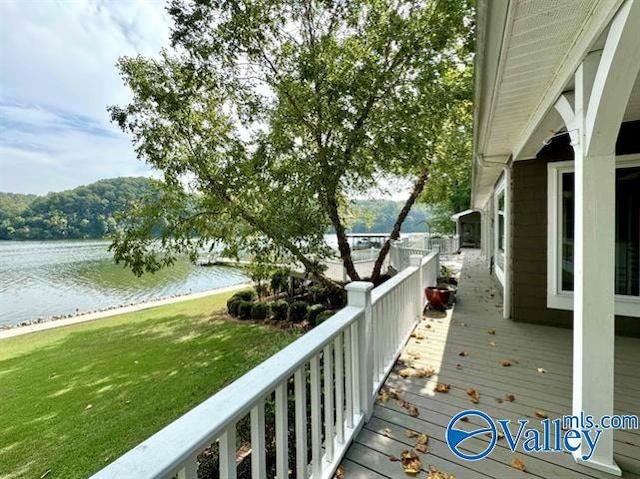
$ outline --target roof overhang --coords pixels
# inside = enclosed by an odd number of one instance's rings
[[[564,126],[552,106],[563,92],[571,89],[574,72],[587,53],[596,45],[623,0],[559,0],[555,2],[532,0],[477,0],[477,43],[475,65],[474,139],[472,183],[472,208],[482,208],[491,195],[493,188],[509,161],[533,158],[542,147],[544,141]]]

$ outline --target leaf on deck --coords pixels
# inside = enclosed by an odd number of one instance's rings
[[[480,399],[480,395],[478,391],[474,388],[471,387],[466,389],[466,393],[469,397],[472,403],[474,404],[478,404]]]
[[[401,453],[402,468],[403,467],[405,474],[409,475],[414,476],[420,473],[422,467],[422,463],[416,453],[410,450],[406,450]]]
[[[336,471],[335,476],[336,479],[344,479],[345,475],[344,467],[341,465],[339,465]]]
[[[495,329],[490,329],[488,332],[488,334],[493,335],[497,334],[496,333]]]
[[[465,357],[468,356],[469,353],[466,351],[461,351],[460,353],[459,351],[459,356]]]
[[[442,471],[438,469],[434,466],[430,465],[428,474],[427,478],[430,479],[455,479],[455,476],[451,474]]]
[[[437,383],[436,387],[434,389],[435,392],[442,393],[448,393],[451,387],[449,384],[441,383]]]
[[[520,459],[518,458],[516,458],[512,460],[511,465],[512,467],[521,471],[525,471],[525,466],[524,462]]]
[[[511,393],[509,393],[505,395],[505,401],[510,402],[516,401],[515,400],[515,396]]]
[[[489,342],[489,345],[493,347],[496,347],[497,346],[497,342],[494,340],[493,340]]]
[[[548,416],[545,412],[540,410],[536,410],[535,412],[535,416],[538,418],[543,419],[547,419],[548,417]]]
[[[542,374],[548,373],[547,372],[547,370],[543,368],[537,368],[537,371]]]
[[[502,367],[507,367],[511,366],[511,362],[510,361],[505,359],[502,359],[498,361]]]
[[[406,429],[405,432],[405,436],[408,438],[412,438],[416,437],[420,435],[420,433],[410,429]]]

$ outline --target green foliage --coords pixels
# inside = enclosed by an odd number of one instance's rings
[[[231,299],[238,299],[246,301],[252,301],[256,299],[256,294],[253,290],[249,289],[250,290],[244,290],[237,292],[232,295]]]
[[[253,306],[255,303],[248,301],[243,300],[239,300],[237,307],[237,317],[240,319],[251,319]]]
[[[286,261],[294,259],[323,280],[320,260],[328,254],[322,235],[331,225],[342,240],[344,264],[353,266],[344,236],[350,198],[367,192],[382,179],[403,179],[420,184],[447,148],[439,146],[456,124],[457,103],[471,98],[469,84],[459,79],[469,77],[474,30],[471,0],[428,1],[420,0],[357,0],[337,1],[257,0],[238,6],[237,2],[171,0],[168,10],[173,22],[171,48],[149,58],[139,56],[120,59],[118,68],[132,95],[129,105],[110,107],[111,118],[132,138],[140,158],[159,170],[164,178],[163,193],[157,202],[131,211],[130,222],[112,244],[116,259],[130,265],[138,273],[171,264],[177,254],[193,251],[213,241],[223,241],[230,251],[245,251]],[[185,178],[196,196],[186,195],[183,188]],[[161,230],[160,251],[151,233]]]
[[[231,297],[227,302],[227,310],[230,315],[236,317],[238,316],[238,308],[241,301],[244,301],[240,298],[234,297]]]
[[[270,283],[271,289],[274,294],[285,292],[289,290],[289,284],[290,270],[282,268],[277,268],[273,273],[270,279]]]
[[[404,203],[397,201],[371,200],[357,200],[352,203],[352,219],[350,223],[349,231],[353,233],[390,233]],[[425,205],[421,204],[417,204],[412,207],[410,213],[402,224],[401,232],[425,232],[425,227],[424,222],[429,218],[429,208]]]
[[[291,322],[298,323],[303,321],[306,317],[308,306],[304,301],[293,301],[289,306],[287,316],[287,320]]]
[[[268,306],[264,303],[260,302],[256,302],[252,304],[251,314],[251,318],[257,320],[265,320],[268,316],[269,310]]]
[[[317,322],[317,319],[320,314],[326,310],[325,306],[321,304],[314,304],[308,308],[307,312],[306,319],[311,326],[315,326]]]
[[[271,303],[270,304],[271,313],[274,320],[279,321],[283,321],[287,320],[289,305],[286,301],[282,300],[278,300]]]
[[[0,222],[20,215],[32,202],[38,198],[38,195],[28,194],[4,193],[0,191]]]
[[[144,178],[116,178],[101,181],[59,193],[51,193],[43,197],[38,197],[0,193],[0,239],[40,240],[55,239],[75,239],[102,238],[116,232],[120,215],[127,212],[137,202],[153,196],[155,189],[151,180]]]

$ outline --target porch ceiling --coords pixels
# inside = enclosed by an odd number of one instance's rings
[[[474,154],[477,160],[474,164],[473,207],[482,209],[505,163],[512,157],[517,159],[530,158],[535,155],[536,146],[542,147],[542,139],[562,125],[552,107],[559,95],[570,88],[575,68],[588,52],[599,48],[610,21],[623,0],[478,0],[478,42],[476,62],[476,100],[474,123]],[[640,119],[640,82],[638,80],[624,120]]]

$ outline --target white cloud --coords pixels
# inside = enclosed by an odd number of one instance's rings
[[[128,139],[109,123],[106,105],[125,103],[129,97],[114,65],[121,55],[154,55],[168,40],[169,21],[163,0],[100,1],[3,0],[0,4],[0,190],[41,192],[64,189],[101,178],[148,172],[148,168],[138,161]]]

